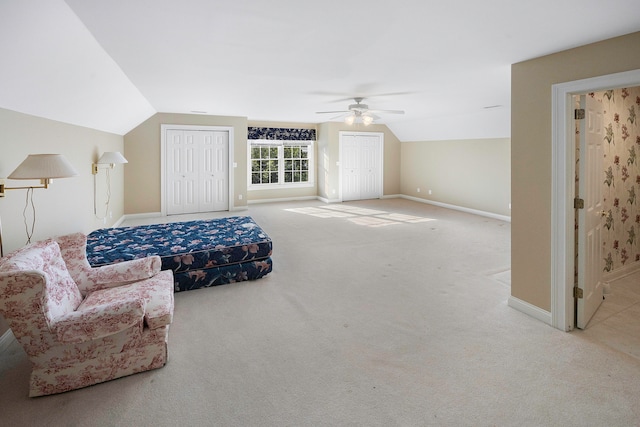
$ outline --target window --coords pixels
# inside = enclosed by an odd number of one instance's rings
[[[297,146],[283,145],[284,171],[284,183],[292,183],[309,182],[309,173],[308,146]]]
[[[249,147],[249,178],[250,186],[263,188],[268,186],[272,188],[286,186],[307,186],[313,184],[313,141],[285,141],[263,140],[250,140]]]
[[[267,145],[252,145],[251,150],[251,184],[264,184],[279,183],[279,158],[278,147],[269,146]]]

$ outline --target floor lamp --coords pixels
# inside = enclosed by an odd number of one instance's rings
[[[60,154],[31,154],[6,178],[16,180],[30,180],[39,179],[42,185],[36,186],[8,187],[4,184],[4,180],[0,180],[0,197],[5,197],[5,190],[13,190],[26,189],[27,191],[25,207],[23,211],[23,216],[25,219],[25,227],[27,234],[27,244],[30,243],[35,224],[35,206],[33,203],[33,190],[36,188],[48,188],[53,179],[71,177],[79,174],[68,161],[65,157]],[[31,204],[33,213],[33,220],[30,231],[27,224],[26,213],[29,203]],[[2,244],[2,230],[0,225],[0,256],[4,256]]]

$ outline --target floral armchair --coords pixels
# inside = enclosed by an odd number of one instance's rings
[[[163,367],[167,360],[167,343],[169,326],[173,315],[173,273],[169,270],[160,272],[160,258],[152,257],[95,268],[90,267],[85,257],[86,235],[78,233],[31,244],[0,259],[0,312],[8,322],[15,336],[26,352],[32,364],[29,395],[33,397],[63,392],[148,370]]]

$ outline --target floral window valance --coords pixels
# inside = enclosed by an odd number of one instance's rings
[[[316,133],[315,129],[280,128],[252,127],[248,127],[248,140],[267,140],[290,141],[316,141]]]

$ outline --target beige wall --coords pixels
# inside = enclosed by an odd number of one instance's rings
[[[337,134],[339,125],[338,123],[326,122],[319,125],[317,137],[317,196],[325,200],[332,201],[338,200],[339,194],[339,173],[336,164],[339,158],[339,145],[337,141],[333,142],[335,138],[330,138],[330,135]]]
[[[160,144],[160,125],[165,124],[198,125],[207,126],[233,126],[235,135],[234,152],[234,160],[237,164],[234,174],[234,208],[245,208],[248,201],[311,197],[318,196],[332,200],[338,197],[339,168],[336,164],[339,156],[339,131],[367,131],[384,133],[384,174],[383,195],[400,194],[400,142],[385,125],[375,125],[355,127],[338,122],[324,123],[319,125],[304,123],[249,121],[242,117],[209,116],[181,114],[158,113],[128,133],[124,136],[125,156],[129,162],[124,175],[125,191],[124,202],[126,214],[147,213],[156,213],[161,211],[160,164],[161,153]],[[293,189],[247,191],[247,126],[307,128],[315,128],[317,132],[316,157],[316,187]],[[335,196],[326,192],[336,191]]]
[[[433,141],[425,142],[407,142],[401,144],[401,194],[432,201],[506,216],[510,216],[509,204],[511,195],[510,166],[510,138],[495,139]],[[431,190],[432,194],[427,193]]]
[[[512,65],[512,136],[511,140],[512,210],[512,296],[545,310],[551,311],[551,204],[552,200],[551,185],[552,150],[551,141],[551,88],[553,84],[606,75],[640,68],[640,55],[636,55],[640,45],[640,32],[631,34]]]
[[[123,151],[123,137],[116,135],[36,117],[0,108],[0,146],[2,153],[0,160],[0,177],[5,177],[23,161],[28,154],[43,153],[59,153],[64,155],[80,174],[75,177],[54,180],[49,189],[35,189],[34,196],[37,219],[32,240],[37,241],[56,235],[79,231],[88,232],[100,227],[111,225],[123,216],[123,171],[129,165],[120,165],[111,172],[111,195],[110,209],[113,215],[103,223],[94,216],[94,176],[91,172],[91,165],[105,151]],[[4,247],[5,251],[16,249],[24,245],[26,238],[22,214],[25,204],[26,190],[11,190],[6,192],[6,197],[0,199],[0,215],[2,219]],[[102,168],[98,176],[98,199],[103,201],[105,193],[105,172]],[[7,186],[39,185],[38,181],[27,181],[7,180]]]
[[[87,233],[98,228],[111,225],[123,216],[123,168],[121,164],[111,174],[111,195],[110,209],[113,215],[104,222],[94,216],[94,177],[91,172],[91,165],[105,151],[123,151],[123,138],[120,136],[32,116],[0,108],[0,177],[7,177],[29,154],[46,153],[59,153],[64,155],[79,173],[76,177],[55,180],[48,189],[36,189],[33,195],[36,211],[36,222],[32,242],[50,237],[80,231]],[[0,199],[0,217],[2,221],[3,239],[5,253],[23,246],[27,240],[22,213],[25,206],[26,190],[8,190],[5,197]],[[98,201],[105,201],[105,173],[102,169],[98,176]],[[7,186],[39,185],[38,181],[26,181],[8,180]],[[0,320],[0,337],[6,330],[6,326]]]
[[[157,113],[124,136],[125,156],[129,162],[125,172],[125,214],[150,213],[161,212],[161,124],[168,124],[212,126],[225,126],[234,128],[234,145],[233,149],[234,161],[237,165],[234,171],[234,193],[231,205],[233,209],[244,208],[247,204],[247,119],[243,117],[212,116],[164,113]]]

